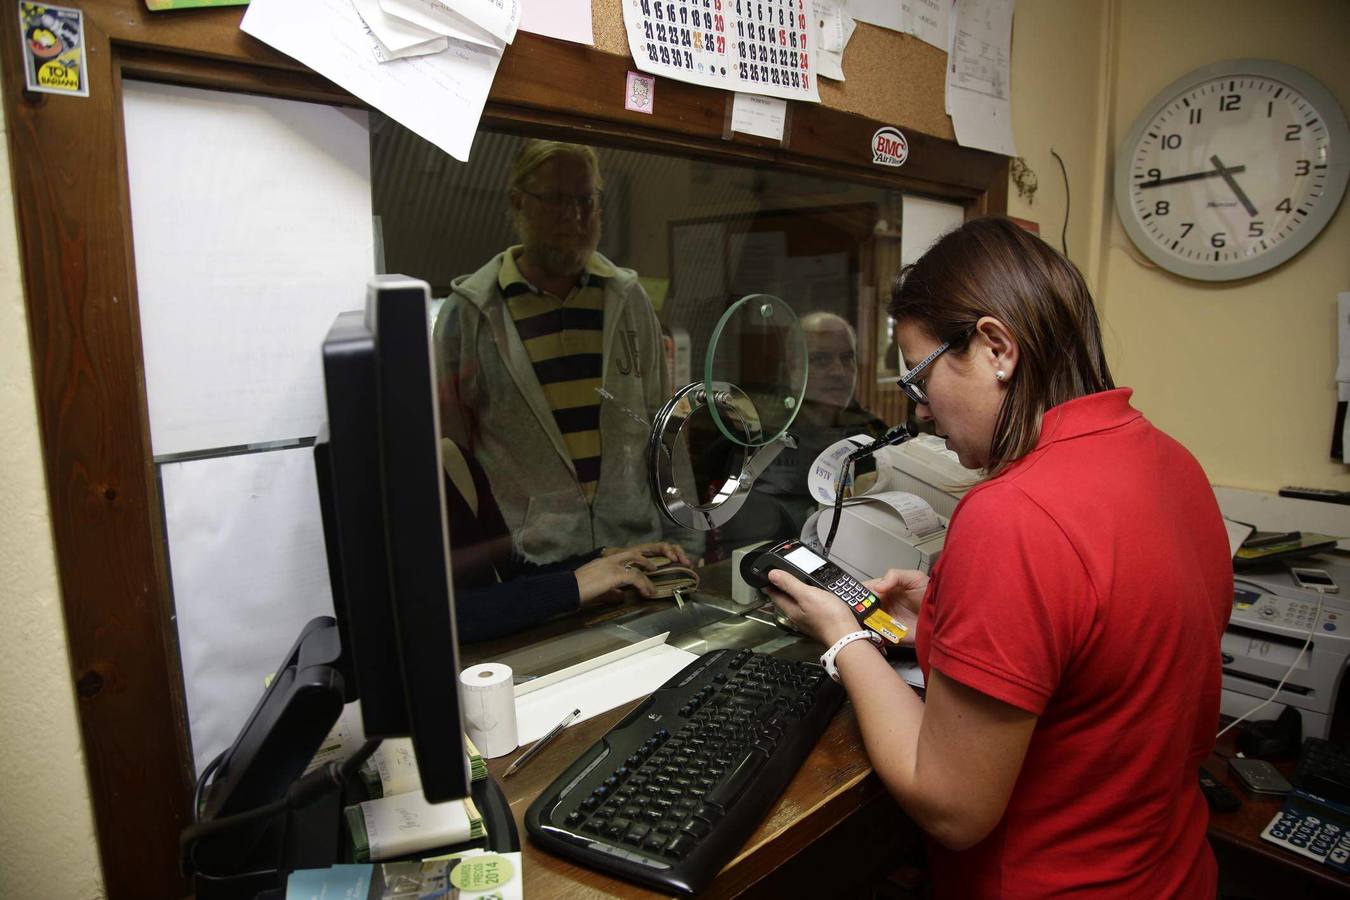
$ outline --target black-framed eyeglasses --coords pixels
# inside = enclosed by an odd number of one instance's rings
[[[903,375],[898,384],[900,388],[908,398],[917,404],[928,405],[929,400],[923,385],[927,379],[917,377],[953,345],[949,342],[943,342],[939,347]]]
[[[537,193],[519,188],[521,193],[533,198],[549,211],[556,214],[562,214],[574,208],[583,216],[588,216],[601,206],[602,192],[597,190],[581,195],[559,192]]]

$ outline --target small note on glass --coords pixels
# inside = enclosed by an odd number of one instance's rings
[[[732,131],[754,135],[781,142],[784,136],[787,110],[787,100],[738,92],[734,94],[731,127]]]

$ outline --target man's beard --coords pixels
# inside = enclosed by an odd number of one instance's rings
[[[579,274],[597,248],[600,237],[600,227],[598,222],[590,226],[588,237],[571,244],[561,245],[533,239],[524,221],[516,219],[516,231],[530,258],[545,274],[556,277],[571,276]]]
[[[552,245],[537,246],[530,249],[535,261],[547,274],[555,276],[568,276],[581,272],[594,249],[594,245],[589,242],[587,247],[560,247]]]

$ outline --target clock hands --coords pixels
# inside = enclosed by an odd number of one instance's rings
[[[1220,174],[1247,211],[1251,217],[1256,217],[1258,210],[1232,176],[1236,172],[1245,167],[1226,168],[1216,154],[1210,158],[1210,162],[1216,167],[1216,171]]]
[[[1235,167],[1222,168],[1176,176],[1143,181],[1136,183],[1137,188],[1150,188],[1221,175],[1237,173],[1245,171],[1245,166],[1233,166]]]

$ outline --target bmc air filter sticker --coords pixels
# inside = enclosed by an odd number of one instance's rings
[[[875,132],[871,140],[872,160],[874,164],[892,167],[899,167],[904,164],[908,156],[908,142],[897,128],[890,126],[884,126]]]

